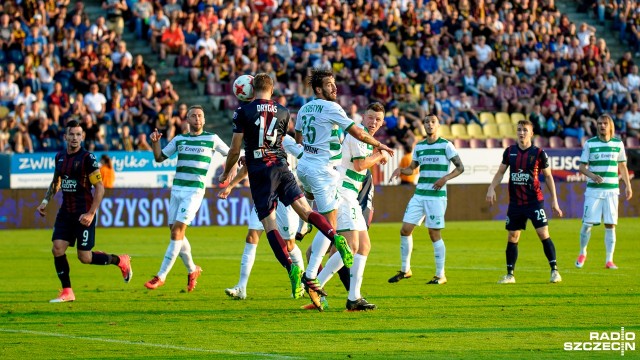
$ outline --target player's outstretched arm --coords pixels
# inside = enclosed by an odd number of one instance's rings
[[[394,150],[377,140],[372,136],[357,126],[350,126],[347,130],[348,133],[360,141],[364,142],[377,148],[382,151],[386,151],[390,156],[394,156]]]
[[[543,174],[545,178],[545,183],[548,191],[549,191],[551,198],[551,205],[553,213],[563,218],[563,213],[559,206],[557,196],[554,179],[553,178],[551,169],[552,168],[548,167],[543,170]]]
[[[221,190],[220,191],[217,196],[222,199],[226,199],[230,193],[232,189],[240,183],[243,179],[247,177],[248,173],[247,166],[239,167],[237,173],[226,187]]]
[[[54,171],[53,179],[46,193],[44,198],[41,203],[37,208],[38,213],[43,217],[46,216],[46,208],[49,202],[53,197],[60,189],[61,179],[59,173],[56,171]]]
[[[407,176],[412,175],[415,169],[420,165],[419,164],[416,160],[412,161],[410,165],[404,168],[396,168],[393,172],[389,180],[393,180],[397,178],[401,175],[405,175]]]
[[[486,197],[486,201],[490,203],[490,205],[493,205],[496,201],[496,196],[495,189],[502,180],[503,177],[507,169],[507,165],[501,163],[488,189]]]

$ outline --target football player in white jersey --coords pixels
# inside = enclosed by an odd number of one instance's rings
[[[225,293],[232,298],[243,300],[247,297],[247,285],[255,259],[256,250],[262,233],[264,232],[264,227],[258,218],[257,212],[254,205],[248,225],[248,231],[246,237],[246,242],[241,261],[240,276],[239,282],[234,287],[225,289]],[[299,218],[295,211],[289,206],[285,206],[279,201],[276,210],[276,218],[279,231],[287,245],[287,249],[292,260],[300,269],[304,270],[304,265],[302,252],[297,245],[294,237]],[[232,189],[242,181],[248,174],[246,166],[240,168],[235,178],[231,180],[228,186],[218,192],[218,197],[225,200],[230,194]],[[283,146],[287,153],[297,158],[302,157],[302,150],[300,145],[291,137],[287,135],[283,139]],[[297,293],[297,297],[301,297],[305,291],[301,287],[302,293]]]
[[[187,115],[190,130],[189,134],[178,135],[173,138],[165,148],[161,150],[159,141],[162,135],[157,129],[150,135],[155,161],[162,162],[175,153],[178,153],[178,162],[172,188],[168,218],[171,231],[171,240],[167,249],[159,273],[144,285],[149,289],[155,289],[164,284],[166,278],[179,255],[188,269],[188,276],[187,291],[192,292],[203,269],[193,263],[190,244],[185,234],[187,226],[191,223],[200,207],[205,191],[205,175],[211,163],[211,159],[216,151],[226,156],[230,148],[216,135],[203,131],[205,121],[204,112],[202,106],[196,105],[189,109]]]
[[[394,151],[374,138],[348,118],[344,110],[336,103],[337,95],[337,89],[333,73],[329,70],[313,69],[310,79],[310,84],[314,92],[316,99],[304,105],[297,114],[296,127],[296,141],[302,144],[305,154],[298,163],[297,171],[298,177],[303,186],[305,191],[313,196],[319,213],[323,214],[330,224],[335,227],[337,223],[337,217],[336,210],[338,206],[337,183],[338,175],[333,166],[332,161],[341,158],[341,146],[338,139],[339,129],[343,129],[353,137],[393,156]],[[303,278],[306,289],[310,288],[322,295],[326,295],[320,285],[316,277],[322,259],[331,245],[330,240],[320,234],[315,236],[312,245],[312,251],[307,269]],[[346,242],[342,244],[334,244],[341,256],[345,266],[351,267],[353,260],[353,254]]]
[[[438,136],[440,122],[436,115],[430,114],[425,117],[424,122],[427,134],[426,139],[416,144],[413,154],[413,159],[410,165],[404,168],[397,168],[392,174],[391,179],[397,178],[401,174],[408,175],[412,174],[416,168],[420,167],[419,180],[414,195],[408,204],[405,213],[401,230],[401,255],[402,265],[401,270],[387,281],[394,283],[400,280],[411,277],[410,261],[413,244],[412,234],[415,227],[424,221],[433,244],[436,267],[436,274],[428,284],[443,284],[447,282],[444,269],[445,263],[445,245],[440,234],[445,225],[444,217],[446,210],[447,202],[446,183],[464,172],[464,167],[453,144]],[[450,161],[456,167],[449,173],[449,165]]]
[[[625,184],[625,199],[629,201],[632,197],[632,190],[627,167],[625,149],[622,141],[613,137],[615,129],[611,116],[604,114],[597,119],[597,136],[590,139],[584,144],[578,171],[587,176],[587,188],[585,192],[583,223],[580,233],[580,254],[575,264],[577,268],[582,268],[587,256],[587,246],[590,239],[592,226],[604,222],[605,228],[605,245],[606,251],[605,268],[610,269],[618,269],[613,260],[616,240],[615,227],[618,217],[618,197],[620,192],[619,187],[618,172]]]
[[[352,135],[347,135],[342,145],[343,155],[338,169],[339,173],[338,192],[341,199],[337,216],[337,231],[346,238],[351,248],[355,253],[353,265],[350,269],[349,293],[346,305],[347,311],[357,311],[376,310],[376,305],[367,302],[360,293],[366,261],[371,247],[367,223],[364,217],[358,198],[369,168],[379,163],[385,163],[388,159],[388,155],[378,150],[373,150],[372,146],[357,140]],[[385,107],[377,102],[369,105],[364,115],[362,125],[357,125],[373,136],[384,122]],[[334,253],[327,262],[317,277],[323,287],[340,268],[344,265],[339,253]],[[328,305],[323,298],[323,307]]]

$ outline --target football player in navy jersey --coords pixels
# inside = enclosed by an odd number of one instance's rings
[[[96,213],[104,195],[104,188],[101,177],[98,163],[94,155],[82,148],[81,143],[84,139],[85,134],[78,121],[72,120],[66,124],[65,139],[67,143],[67,149],[60,152],[55,156],[55,167],[53,179],[42,202],[37,209],[41,216],[46,216],[46,206],[60,188],[63,194],[63,201],[56,217],[52,239],[53,245],[52,249],[55,267],[63,289],[57,298],[50,300],[51,303],[74,301],[75,296],[71,287],[69,272],[69,265],[65,252],[69,246],[73,247],[78,240],[77,254],[80,261],[85,264],[102,265],[115,265],[119,267],[125,282],[129,282],[133,273],[131,268],[129,255],[116,255],[90,251],[95,246],[95,237]],[[90,192],[92,187],[96,188],[94,193]]]
[[[527,120],[520,120],[517,125],[517,144],[507,147],[503,154],[503,158],[498,170],[487,192],[486,199],[492,206],[496,200],[495,189],[501,181],[507,169],[510,168],[509,182],[508,184],[510,200],[507,213],[506,226],[508,233],[508,240],[506,252],[507,266],[507,274],[498,283],[502,284],[515,283],[515,278],[513,274],[518,254],[518,243],[521,231],[526,229],[527,219],[531,221],[542,243],[545,254],[551,268],[550,283],[556,283],[561,281],[561,277],[557,269],[555,248],[548,231],[548,220],[544,208],[544,198],[538,176],[541,171],[544,176],[547,189],[551,196],[551,208],[556,215],[562,217],[563,213],[558,204],[554,181],[552,175],[547,154],[542,149],[532,145],[533,129],[532,123]]]

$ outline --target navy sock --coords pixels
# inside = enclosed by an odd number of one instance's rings
[[[92,257],[91,264],[94,265],[108,265],[112,262],[111,261],[110,255],[107,254],[102,252],[92,252]]]
[[[338,270],[338,274],[346,290],[349,291],[350,283],[350,269],[344,266]]]
[[[288,252],[286,244],[277,230],[273,230],[267,233],[267,238],[274,254],[279,262],[284,267],[289,271],[291,267],[292,262]]]
[[[552,238],[549,238],[542,241],[544,252],[548,260],[551,270],[557,270],[556,255],[555,247],[551,239]]]
[[[519,244],[515,243],[508,242],[506,250],[507,272],[508,274],[513,275],[514,270],[518,255],[518,245]]]
[[[333,243],[334,241],[334,236],[336,235],[335,231],[329,222],[325,218],[324,216],[317,212],[314,211],[309,214],[308,218],[308,222],[314,226]]]
[[[68,261],[67,261],[66,254],[58,257],[54,257],[54,263],[56,271],[60,281],[63,288],[71,288],[70,276],[69,275],[70,270]]]

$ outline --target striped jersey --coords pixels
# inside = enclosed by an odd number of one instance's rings
[[[587,164],[590,171],[604,179],[603,183],[599,184],[588,178],[586,195],[595,195],[606,192],[612,192],[619,195],[618,163],[627,161],[623,142],[619,139],[613,138],[606,142],[602,141],[597,137],[593,137],[584,144],[580,160],[582,164]]]
[[[345,130],[355,124],[352,120],[347,117],[347,115],[340,105],[334,102],[321,99],[316,99],[305,104],[298,112],[295,127],[296,132],[302,133],[302,143],[305,154],[300,161],[323,167],[329,165],[331,161],[336,161],[342,158],[342,154],[340,140],[340,128]]]
[[[354,196],[357,196],[363,186],[363,181],[366,179],[367,169],[360,171],[355,170],[353,162],[358,159],[364,159],[372,155],[373,151],[373,146],[366,143],[362,142],[350,135],[347,135],[342,144],[342,159],[341,164],[338,168],[340,176],[338,184],[339,184],[339,191],[352,191]],[[364,129],[368,133],[368,129],[361,125],[356,125]]]
[[[419,164],[419,177],[417,186],[414,195],[428,197],[447,197],[446,184],[439,190],[433,190],[434,183],[449,173],[449,165],[452,158],[458,155],[454,145],[449,141],[439,137],[435,142],[430,144],[427,140],[422,141],[416,144],[413,154],[413,160]]]
[[[544,196],[541,189],[541,184],[539,180],[539,175],[541,171],[549,167],[549,158],[545,151],[535,146],[530,146],[526,149],[522,149],[516,144],[508,147],[504,150],[503,155],[502,164],[506,165],[510,168],[508,189],[510,204],[517,205],[535,205],[544,202]]]
[[[216,135],[208,132],[203,132],[198,135],[182,134],[176,135],[161,152],[168,158],[177,152],[178,154],[178,159],[175,176],[173,182],[173,188],[182,190],[191,189],[205,189],[205,178],[213,156],[216,150],[226,157],[230,148]]]

